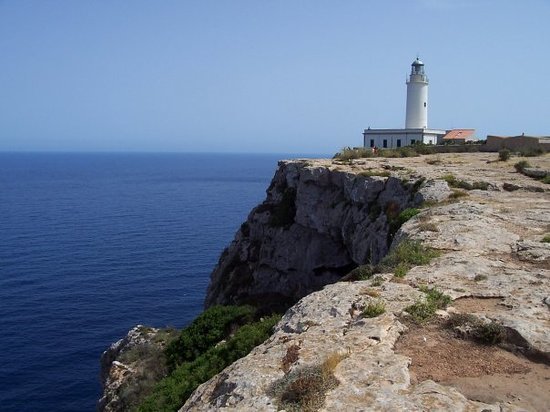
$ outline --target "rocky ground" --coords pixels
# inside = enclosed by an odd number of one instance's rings
[[[405,237],[416,239],[442,253],[428,265],[413,267],[402,280],[387,272],[373,284],[373,280],[335,283],[305,297],[288,311],[269,340],[198,388],[181,411],[209,410],[274,411],[286,406],[288,411],[297,398],[306,398],[310,408],[329,411],[412,410],[486,411],[547,410],[550,403],[550,284],[550,243],[541,242],[544,235],[550,233],[550,186],[516,172],[512,165],[520,159],[498,162],[495,152],[434,155],[400,159],[362,159],[348,163],[329,160],[309,161],[308,168],[324,168],[354,173],[384,169],[399,178],[421,177],[438,182],[449,173],[470,183],[481,181],[488,183],[488,190],[469,190],[449,201],[432,205],[406,223],[397,235],[397,240]],[[471,340],[445,325],[445,319],[455,313],[471,314],[481,322],[493,321],[503,327],[505,338],[500,345],[484,345]],[[425,287],[435,287],[454,299],[432,322],[417,324],[403,310],[423,298]],[[550,155],[527,159],[534,167],[550,170]],[[371,319],[362,312],[370,304],[384,305],[385,312]]]

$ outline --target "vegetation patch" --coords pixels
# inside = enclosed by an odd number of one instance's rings
[[[378,301],[376,302],[369,302],[365,308],[364,308],[362,313],[364,317],[371,318],[373,318],[379,316],[384,313],[385,313],[385,305],[383,301]]]
[[[506,330],[500,323],[492,321],[485,322],[470,314],[453,314],[446,322],[447,327],[454,330],[460,337],[474,340],[479,343],[490,345],[498,344],[506,340]]]
[[[550,243],[550,234],[546,234],[541,240],[541,242],[546,243]]]
[[[457,189],[451,191],[453,192],[449,195],[449,199],[452,200],[457,200],[463,197],[466,197],[470,195],[468,193],[461,190],[455,190]]]
[[[404,239],[384,257],[377,267],[376,272],[380,273],[383,271],[394,271],[395,275],[402,278],[413,266],[428,265],[433,258],[440,256],[439,252],[433,249],[425,247],[421,242],[408,239]]]
[[[138,410],[143,412],[174,411],[179,409],[198,386],[220,372],[226,367],[240,358],[244,357],[256,346],[260,344],[268,338],[272,331],[273,326],[279,321],[280,316],[274,315],[254,323],[245,325],[238,329],[233,336],[226,341],[211,347],[192,361],[180,363],[171,374],[159,382],[155,387],[151,395],[147,397]]]
[[[288,412],[311,412],[319,410],[324,405],[326,392],[338,386],[339,382],[335,377],[333,372],[336,367],[344,357],[338,354],[333,354],[326,359],[322,364],[318,365],[303,367],[292,371],[276,382],[272,386],[268,391],[269,395],[275,398],[278,409],[283,409]]]
[[[361,147],[355,148],[345,147],[339,152],[334,155],[333,158],[334,159],[345,161],[356,159],[372,157],[374,156],[371,149]]]
[[[523,173],[524,169],[531,167],[530,163],[529,162],[525,160],[521,160],[515,164],[514,165],[515,170],[520,173]]]
[[[476,274],[478,275],[475,275],[474,280],[475,281],[477,282],[486,280],[488,279],[487,275],[480,274]]]
[[[253,321],[255,313],[255,309],[250,306],[213,306],[202,313],[186,328],[181,331],[180,335],[167,346],[165,352],[169,368],[173,370],[182,363],[192,361],[216,344],[227,337],[240,326]]]
[[[379,170],[369,169],[358,173],[358,175],[365,177],[371,177],[375,176],[386,177],[392,176],[390,172],[385,170]]]
[[[484,181],[476,181],[472,183],[462,180],[458,179],[452,174],[447,174],[441,177],[447,182],[450,187],[454,188],[458,188],[468,190],[488,190],[489,186],[489,183]]]
[[[426,294],[424,300],[417,302],[405,308],[405,311],[410,314],[413,320],[417,323],[422,323],[431,319],[437,310],[446,308],[452,300],[449,296],[444,294],[435,288],[423,287],[419,289]]]
[[[510,150],[506,149],[500,149],[498,153],[498,160],[501,161],[507,161],[511,157],[511,153]]]

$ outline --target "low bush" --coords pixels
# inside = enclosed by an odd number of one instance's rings
[[[507,336],[506,329],[499,323],[492,321],[488,322],[484,322],[478,318],[470,314],[452,314],[446,323],[447,328],[458,330],[462,329],[460,332],[460,336],[464,338],[468,338],[483,344],[494,345],[505,341]]]
[[[358,175],[365,177],[370,177],[377,176],[384,177],[388,177],[392,174],[388,171],[382,170],[378,170],[368,169],[370,170],[363,171],[358,173]]]
[[[339,152],[334,155],[333,158],[339,160],[346,161],[354,159],[373,157],[372,149],[363,147],[355,148],[345,147]]]
[[[550,234],[546,234],[546,236],[545,234],[541,240],[541,242],[546,243],[550,243]]]
[[[392,238],[402,225],[413,217],[420,213],[420,209],[414,208],[407,208],[398,214],[397,217],[393,218],[389,214],[389,236]]]
[[[478,181],[471,183],[464,180],[460,180],[456,178],[453,174],[447,174],[441,177],[447,182],[450,187],[455,188],[459,188],[467,190],[472,190],[476,189],[481,190],[488,190],[489,184],[490,183],[482,181]]]
[[[225,342],[212,347],[192,361],[180,364],[170,375],[159,382],[155,387],[152,393],[140,406],[138,410],[142,412],[174,411],[179,409],[198,386],[223,370],[227,366],[246,355],[255,347],[267,339],[271,333],[273,327],[281,317],[274,315],[257,322],[243,326],[230,338]]]
[[[549,175],[545,176],[545,177],[541,179],[541,182],[546,184],[550,184],[550,175]]]
[[[425,265],[429,263],[434,258],[440,256],[439,252],[424,246],[421,242],[408,239],[404,239],[383,258],[377,267],[376,272],[389,271],[394,271],[396,276],[401,277],[405,275],[407,271],[414,266]]]
[[[477,282],[486,280],[488,279],[487,275],[479,274],[477,275],[475,275],[474,280],[475,281]]]
[[[186,328],[181,331],[180,335],[167,346],[165,350],[168,365],[172,371],[177,365],[194,360],[214,345],[225,338],[235,329],[239,326],[252,321],[255,314],[255,309],[250,306],[213,306],[202,313]]]
[[[500,149],[498,153],[498,157],[499,161],[506,161],[510,158],[511,154],[510,150],[503,148],[505,149]]]
[[[425,322],[433,317],[438,309],[443,309],[449,305],[452,300],[449,296],[444,294],[435,288],[420,288],[426,294],[424,300],[417,302],[404,309],[406,312],[410,314],[413,320],[418,323],[422,323]]]
[[[339,363],[344,357],[338,354],[334,354],[326,359],[322,364],[318,365],[301,367],[292,371],[276,382],[268,389],[268,394],[274,397],[279,410],[283,409],[289,412],[311,412],[319,410],[324,405],[326,392],[338,386],[339,382],[334,376],[333,371]]]
[[[367,317],[368,318],[373,318],[385,313],[385,305],[383,301],[379,301],[375,302],[369,302],[362,312],[363,316]]]
[[[525,160],[521,160],[515,164],[514,165],[515,170],[520,173],[523,173],[524,169],[527,168],[531,167],[530,163],[529,162]]]

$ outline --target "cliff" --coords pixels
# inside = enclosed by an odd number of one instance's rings
[[[267,193],[267,199],[252,211],[231,244],[224,252],[212,275],[206,298],[206,307],[216,304],[235,304],[250,303],[267,307],[284,308],[310,293],[338,280],[359,265],[369,262],[376,264],[386,254],[392,239],[391,224],[404,209],[418,205],[424,201],[440,200],[450,193],[445,182],[432,181],[425,183],[423,176],[406,173],[390,175],[391,166],[387,164],[373,169],[351,173],[329,161],[281,161]]]
[[[550,340],[550,244],[541,241],[550,230],[550,201],[548,185],[516,172],[513,161],[497,162],[495,153],[433,155],[399,159],[372,159],[343,162],[329,160],[281,161],[264,202],[252,211],[214,269],[205,304],[255,303],[266,310],[290,306],[271,338],[198,388],[182,407],[181,411],[332,410],[545,410],[550,401],[548,393]],[[410,255],[429,251],[433,259],[396,260],[403,245],[411,245]],[[111,374],[114,356],[106,355],[105,387],[117,387]],[[528,159],[537,169],[550,170],[550,155]],[[406,223],[401,212],[422,204],[426,205]]]

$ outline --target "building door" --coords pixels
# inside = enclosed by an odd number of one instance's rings
[[[401,146],[401,139],[397,139],[396,142],[397,149],[398,148],[402,147]]]

